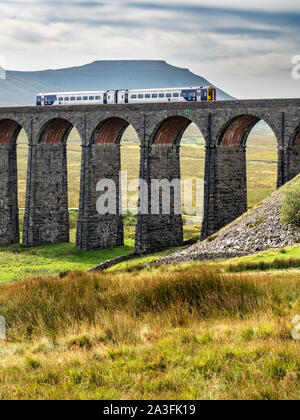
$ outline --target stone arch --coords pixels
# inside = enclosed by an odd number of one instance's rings
[[[300,124],[295,131],[292,141],[292,145],[298,147],[300,147]]]
[[[19,228],[18,192],[17,158],[16,141],[23,127],[18,121],[9,118],[5,118],[0,121],[0,244],[3,245],[14,243],[18,243],[20,239]]]
[[[214,181],[214,231],[218,230],[237,218],[247,211],[248,207],[247,186],[246,144],[250,133],[257,123],[262,120],[266,122],[272,130],[277,142],[277,147],[279,140],[278,133],[275,133],[273,128],[261,115],[253,113],[249,113],[237,115],[231,118],[223,126],[219,131],[216,141]],[[278,173],[277,175],[277,183],[278,181]]]
[[[94,130],[91,137],[91,144],[120,144],[121,139],[126,129],[130,124],[129,122],[124,119],[120,117],[111,117],[106,119],[98,124]]]
[[[9,119],[4,119],[0,121],[0,144],[11,144],[15,143],[21,130],[23,129],[22,125],[15,120]]]
[[[175,145],[179,145],[181,139],[183,134],[186,129],[192,122],[191,120],[185,117],[181,116],[172,116],[160,122],[156,127],[151,137],[151,144],[156,145],[164,145],[168,146]]]
[[[28,181],[26,199],[26,209],[24,219],[24,223],[23,240],[24,244],[34,246],[49,243],[69,242],[69,213],[67,155],[67,140],[71,130],[75,127],[74,123],[67,119],[59,117],[55,117],[42,124],[37,132],[34,142],[35,147],[31,147],[28,169]]]
[[[287,149],[288,165],[288,171],[287,178],[286,182],[292,179],[300,173],[300,124],[294,131],[292,135],[289,140],[289,145]]]
[[[228,120],[223,121],[217,126],[216,137],[216,145],[231,146],[245,146],[249,135],[252,130],[258,122],[263,121],[268,125],[273,132],[279,146],[280,145],[281,135],[282,128],[280,124],[282,120],[277,118],[275,122],[263,113],[259,112],[255,112],[254,113],[252,109],[251,112],[239,113],[235,115],[229,114],[230,116]]]
[[[136,251],[141,253],[165,247],[181,245],[183,241],[183,223],[181,211],[181,190],[180,183],[181,177],[180,160],[180,146],[183,135],[188,126],[194,122],[191,118],[181,115],[172,115],[156,123],[150,135],[149,144],[149,148],[147,154],[147,165],[144,166],[144,180],[147,184],[147,192],[142,194],[141,197],[148,198],[147,208],[148,208],[147,214],[140,214],[138,223]],[[162,184],[166,182],[171,186],[165,198],[162,193],[163,188]],[[164,206],[166,201],[171,204],[169,205],[170,214],[166,213]],[[160,184],[159,188],[155,191],[152,180]],[[195,122],[196,127],[200,131],[198,124]],[[153,206],[157,207],[153,212]]]
[[[254,115],[244,114],[246,115],[241,115],[234,118],[229,121],[221,131],[219,136],[217,140],[217,145],[228,146],[245,146],[248,137],[250,133],[253,128],[260,120],[260,118]]]
[[[124,244],[124,234],[122,208],[120,204],[121,198],[120,192],[121,186],[120,182],[121,162],[121,154],[120,145],[122,137],[126,129],[131,125],[135,129],[140,142],[140,136],[132,123],[126,118],[122,116],[112,116],[102,120],[91,130],[91,134],[86,146],[83,151],[81,179],[81,196],[77,234],[77,247],[86,250],[117,247]],[[106,191],[99,190],[97,186],[99,182],[104,180],[114,184],[115,188],[116,205],[114,214],[99,214],[97,210],[97,203],[101,197]]]
[[[57,144],[66,143],[68,137],[71,131],[75,127],[73,123],[68,120],[61,118],[54,118],[49,121],[43,126],[38,135],[38,143],[49,144]]]

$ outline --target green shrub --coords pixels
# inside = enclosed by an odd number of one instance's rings
[[[129,211],[126,211],[128,212],[124,215],[123,216],[123,220],[124,226],[129,227],[135,227],[137,222],[137,216]]]
[[[129,211],[128,210],[127,214],[123,215],[123,220],[125,237],[126,239],[130,239],[134,240],[135,238],[135,228],[137,221],[137,216]]]
[[[300,183],[296,184],[292,184],[284,190],[282,203],[280,215],[280,224],[292,224],[296,226],[300,227]]]

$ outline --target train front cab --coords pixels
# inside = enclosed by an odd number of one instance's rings
[[[207,100],[210,101],[215,101],[216,99],[216,89],[213,87],[211,87],[207,89],[208,93],[207,91]]]
[[[44,97],[40,95],[38,95],[36,99],[36,105],[38,106],[42,106],[44,101]]]
[[[211,87],[207,88],[201,89],[201,101],[215,101],[216,99],[216,89],[214,87]]]
[[[36,105],[39,106],[47,106],[54,105],[54,104],[57,100],[57,96],[55,95],[38,95],[36,99]]]

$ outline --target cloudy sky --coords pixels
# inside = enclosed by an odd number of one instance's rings
[[[171,64],[186,68],[206,78],[229,93],[240,98],[277,97],[300,97],[300,81],[292,78],[292,57],[300,54],[300,0],[254,0],[247,2],[232,0],[96,0],[88,1],[74,0],[0,0],[0,62],[6,61],[6,68],[13,70],[40,70],[50,68],[59,68],[85,64],[95,60],[136,59],[146,59],[165,60]]]

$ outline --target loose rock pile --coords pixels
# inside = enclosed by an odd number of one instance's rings
[[[262,251],[267,249],[278,248],[294,245],[300,242],[300,229],[291,225],[280,225],[280,212],[283,193],[281,189],[272,194],[254,209],[249,211],[229,225],[204,241],[178,251],[151,263],[167,264],[201,260],[211,260],[219,258],[229,258],[246,255]],[[298,177],[296,182],[300,182]]]

